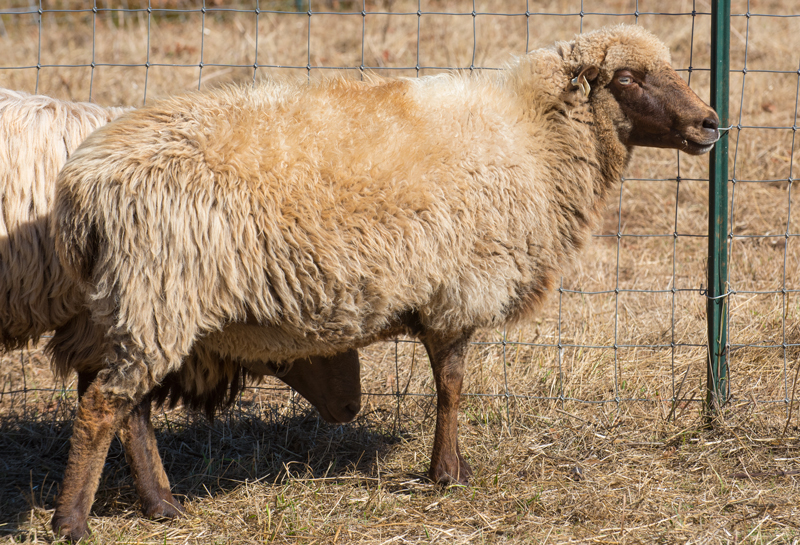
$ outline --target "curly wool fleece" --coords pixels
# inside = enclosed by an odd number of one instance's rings
[[[341,352],[404,331],[410,314],[428,331],[454,331],[501,325],[528,317],[585,239],[610,187],[618,180],[631,154],[616,132],[623,114],[610,92],[599,85],[588,98],[570,81],[582,65],[597,63],[601,85],[620,67],[644,71],[669,63],[669,52],[653,35],[638,27],[621,25],[590,33],[520,57],[497,75],[444,75],[414,79],[354,81],[335,79],[311,85],[267,83],[253,89],[232,87],[167,99],[129,114],[91,135],[69,161],[60,175],[56,206],[58,251],[63,263],[90,293],[92,315],[119,348],[114,367],[142,392],[181,366],[195,342],[203,337],[214,350],[246,361],[266,352],[278,360]]]

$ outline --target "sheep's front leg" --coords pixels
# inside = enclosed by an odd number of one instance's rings
[[[104,378],[102,375],[90,384],[80,399],[76,419],[74,423],[69,456],[63,481],[52,522],[53,530],[76,542],[88,534],[87,519],[101,475],[109,446],[114,434],[135,403],[128,397],[110,394],[103,391]]]
[[[141,501],[144,514],[149,517],[158,518],[164,517],[169,518],[180,516],[184,509],[171,493],[170,484],[159,455],[153,426],[151,420],[151,396],[146,396],[126,418],[120,431],[120,435],[125,451],[126,458],[129,464],[136,489]]]
[[[443,484],[450,484],[454,483],[467,484],[472,474],[472,470],[460,452],[458,441],[457,426],[458,411],[465,366],[465,357],[472,331],[460,333],[456,336],[446,338],[438,334],[429,334],[422,338],[430,359],[437,391],[437,417],[433,449],[429,474],[432,481]]]

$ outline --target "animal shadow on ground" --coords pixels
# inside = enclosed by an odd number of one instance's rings
[[[287,414],[280,414],[274,406],[241,400],[211,421],[199,414],[180,408],[165,412],[155,411],[154,422],[159,449],[176,498],[185,503],[195,498],[213,496],[231,491],[246,481],[280,484],[293,477],[333,479],[356,473],[368,477],[375,473],[377,460],[386,455],[399,443],[405,431],[393,429],[393,415],[380,409],[361,415],[351,424],[331,425],[321,419],[313,408],[299,404]],[[31,509],[54,509],[67,459],[74,415],[74,400],[68,400],[56,412],[3,415],[0,421],[0,536],[11,535],[15,539],[25,539],[24,520],[30,516]],[[120,440],[115,439],[112,444],[92,511],[93,516],[111,516],[139,508],[138,499]]]

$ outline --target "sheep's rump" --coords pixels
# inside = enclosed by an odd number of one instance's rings
[[[448,77],[366,83],[335,81],[309,87],[270,85],[255,90],[231,89],[167,100],[131,114],[93,134],[62,170],[58,192],[59,252],[65,265],[91,289],[93,319],[105,325],[114,340],[137,345],[150,364],[154,378],[177,369],[197,338],[203,338],[222,354],[247,360],[262,352],[278,360],[339,352],[395,333],[404,315],[412,310],[424,327],[439,330],[498,325],[541,296],[558,269],[557,262],[564,251],[556,233],[562,211],[545,195],[552,165],[571,145],[545,123],[532,125],[512,95],[488,79]]]
[[[0,88],[0,351],[18,348],[48,332],[54,331],[45,348],[53,359],[54,372],[65,377],[71,369],[93,374],[101,369],[108,346],[103,331],[94,324],[84,306],[84,296],[76,283],[62,270],[55,251],[52,218],[58,172],[73,152],[89,134],[124,112],[121,108],[103,108],[93,104],[64,101]],[[187,358],[188,365],[178,373],[168,376],[154,393],[157,402],[175,404],[181,401],[189,407],[211,414],[231,401],[245,382],[259,380],[229,358],[223,358],[199,345]]]

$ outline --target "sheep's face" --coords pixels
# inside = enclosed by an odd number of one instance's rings
[[[350,422],[355,418],[361,406],[360,364],[357,350],[351,350],[326,358],[316,356],[303,359],[295,360],[288,372],[279,378],[297,391],[317,409],[321,417],[329,423],[338,424]]]
[[[672,68],[669,50],[657,37],[639,26],[616,25],[578,36],[573,44],[562,44],[557,49],[565,59],[569,60],[573,89],[586,95],[609,116],[617,131],[620,140],[624,145],[673,148],[695,155],[708,152],[719,137],[717,114],[697,96]]]
[[[674,148],[693,155],[698,155],[708,152],[719,137],[719,120],[717,114],[698,97],[669,65],[665,64],[647,72],[626,68],[615,70],[607,87],[616,100],[627,121],[620,131],[620,138],[625,145],[670,148]]]

